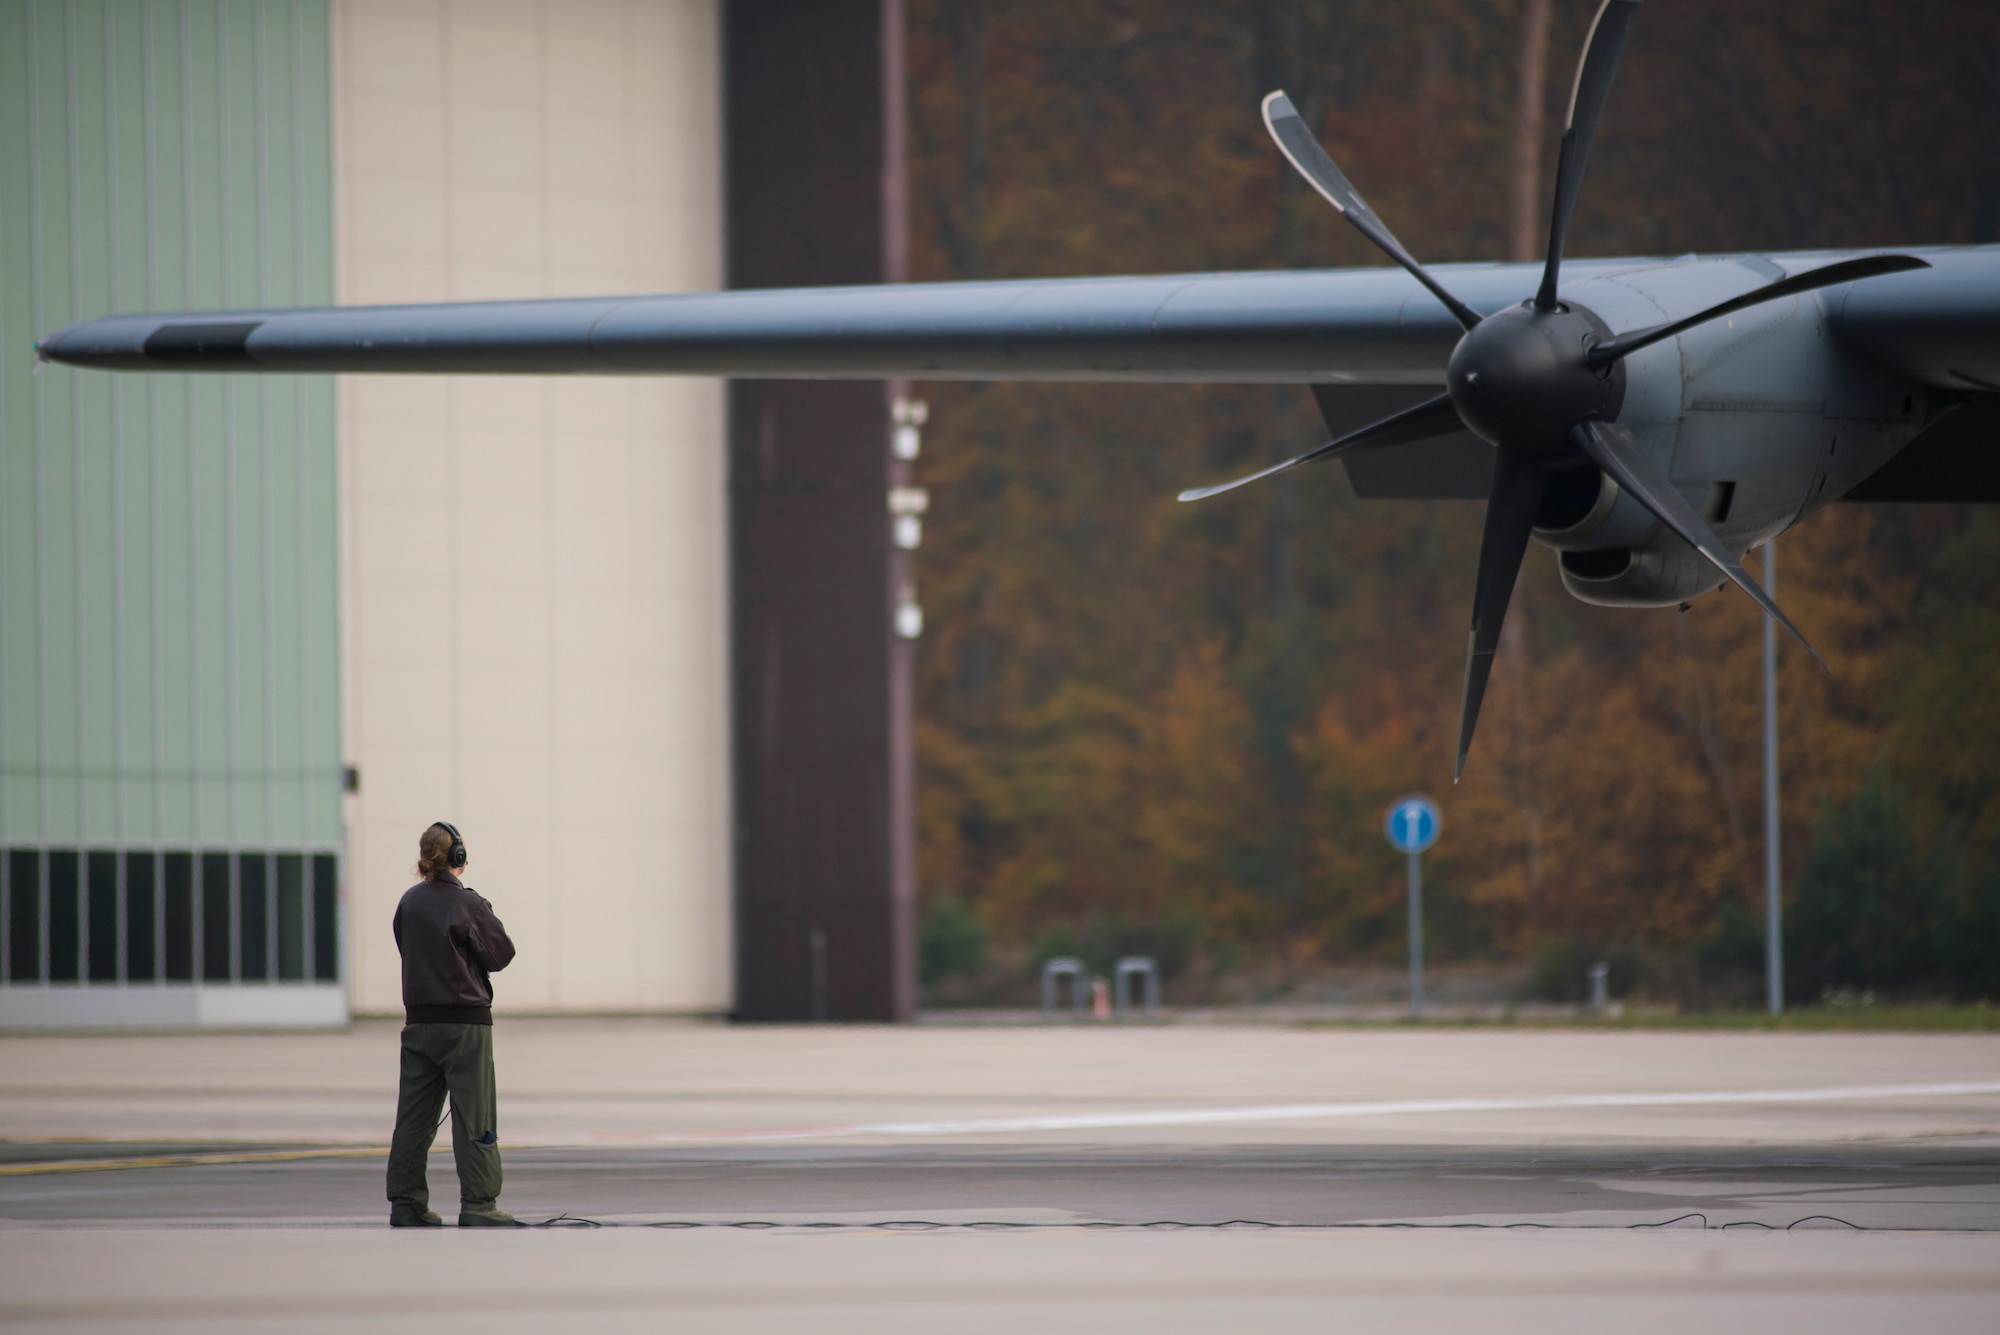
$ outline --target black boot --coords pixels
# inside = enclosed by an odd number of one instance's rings
[[[444,1222],[440,1216],[434,1212],[404,1204],[396,1204],[392,1206],[389,1222],[392,1228],[401,1228],[444,1227]]]

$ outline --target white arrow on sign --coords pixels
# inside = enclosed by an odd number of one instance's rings
[[[1405,853],[1421,853],[1436,843],[1442,821],[1437,808],[1427,797],[1412,795],[1401,799],[1391,807],[1386,823],[1386,834],[1392,846]]]

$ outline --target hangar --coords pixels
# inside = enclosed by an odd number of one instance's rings
[[[445,817],[467,831],[472,873],[523,949],[497,989],[503,1011],[732,1013],[745,1019],[903,1019],[914,1004],[911,687],[916,590],[884,497],[908,483],[912,436],[890,448],[903,385],[526,378],[115,378],[31,372],[36,332],[114,310],[453,300],[899,280],[904,273],[900,0],[179,0],[5,0],[0,23],[0,1028],[323,1025],[399,1007],[398,959],[387,926],[425,824]]]

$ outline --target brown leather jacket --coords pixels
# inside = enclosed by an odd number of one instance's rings
[[[407,1023],[458,1023],[490,1025],[493,994],[489,974],[503,969],[514,958],[515,948],[487,901],[448,872],[440,872],[435,879],[410,887],[400,901],[391,925],[402,959],[402,987]]]

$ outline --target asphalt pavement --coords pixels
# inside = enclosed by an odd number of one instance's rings
[[[342,1034],[0,1039],[0,1327],[70,1331],[544,1329],[587,1317],[590,1329],[652,1329],[675,1315],[722,1330],[1011,1330],[1051,1323],[1120,1331],[1530,1328],[2000,1330],[2000,1040],[1990,1036],[1071,1026],[977,1029],[737,1028],[707,1023],[614,1019],[502,1021],[499,1049],[507,1208],[549,1226],[500,1237],[387,1230],[382,1143],[394,1090],[394,1024],[368,1023]],[[449,1213],[456,1184],[445,1146],[431,1157],[433,1201]]]
[[[524,1147],[507,1152],[505,1204],[524,1218],[587,1220],[616,1225],[816,1225],[915,1227],[928,1223],[1155,1227],[1511,1227],[2000,1230],[2000,1145],[1872,1143],[1823,1146],[1594,1147],[1314,1146],[1183,1147],[896,1145],[738,1148]],[[345,1147],[98,1145],[88,1154],[60,1143],[16,1147],[0,1172],[0,1218],[17,1225],[367,1227],[384,1221],[382,1154]],[[432,1161],[433,1199],[447,1209],[457,1198],[450,1156],[439,1152]]]

